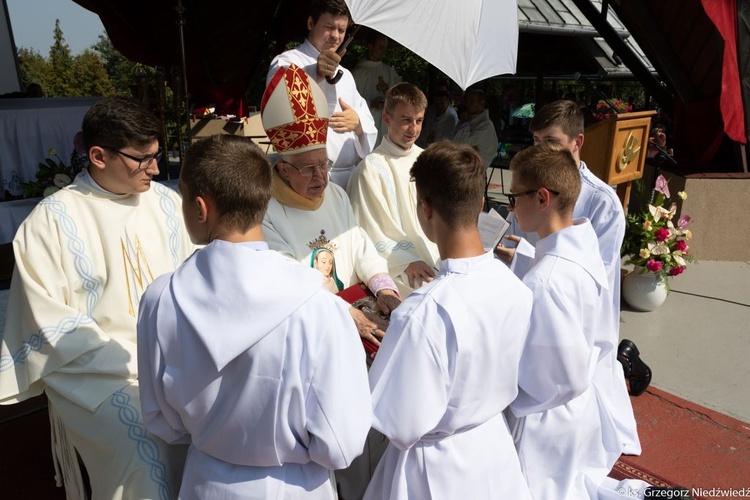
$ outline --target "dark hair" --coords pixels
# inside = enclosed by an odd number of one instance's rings
[[[478,97],[481,102],[486,103],[487,98],[485,93],[483,90],[476,88],[472,89],[468,89],[465,93],[465,97],[468,101],[469,96],[475,95]]]
[[[84,145],[87,151],[94,146],[107,146],[117,149],[132,145],[139,146],[144,146],[160,138],[162,131],[161,121],[151,112],[136,102],[118,97],[105,97],[93,104],[84,117],[82,127]]]
[[[430,145],[420,154],[410,170],[410,174],[415,183],[419,199],[425,199],[449,226],[456,228],[476,226],[484,195],[485,177],[485,169],[483,161],[474,148],[465,144],[457,144],[447,140],[441,140]]]
[[[425,110],[427,106],[427,100],[424,94],[414,83],[403,82],[392,86],[387,90],[385,101],[385,111],[390,115],[394,110],[397,104],[402,103],[413,106],[420,110]]]
[[[516,154],[510,162],[510,170],[515,172],[519,181],[529,189],[545,187],[549,190],[559,193],[554,200],[558,213],[571,213],[579,196],[581,188],[581,179],[577,164],[571,152],[562,145],[542,143],[525,149]]]
[[[248,138],[230,135],[214,135],[193,144],[187,152],[181,170],[179,180],[184,186],[189,197],[202,196],[213,200],[220,215],[222,227],[233,230],[245,231],[262,223],[271,195],[272,170],[269,162],[258,146]]]
[[[563,133],[571,140],[579,134],[584,134],[584,116],[579,106],[574,101],[568,100],[559,100],[549,103],[538,110],[532,119],[529,128],[532,133],[553,126],[559,126]]]
[[[310,9],[310,16],[315,24],[323,13],[328,13],[334,16],[346,16],[349,20],[349,24],[351,24],[351,15],[347,6],[344,0],[311,0]]]

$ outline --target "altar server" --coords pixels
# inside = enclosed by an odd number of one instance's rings
[[[531,499],[502,409],[516,398],[520,358],[529,323],[532,299],[529,290],[501,263],[483,249],[476,224],[483,204],[485,169],[481,158],[471,147],[444,141],[430,145],[411,168],[417,191],[417,216],[427,237],[438,245],[441,261],[437,277],[408,296],[392,316],[391,324],[369,373],[373,402],[373,425],[391,440],[366,492],[365,499]]]
[[[570,151],[577,165],[581,186],[579,195],[574,204],[572,218],[588,218],[597,237],[598,251],[605,267],[611,307],[610,323],[605,326],[610,335],[609,343],[619,344],[621,260],[620,253],[625,231],[625,218],[622,206],[614,190],[592,173],[580,158],[581,149],[584,142],[584,120],[582,112],[575,102],[567,100],[559,100],[546,105],[537,112],[529,126],[536,144],[559,144]],[[601,397],[607,399],[609,408],[618,408],[613,414],[622,453],[639,455],[642,451],[622,367],[615,357],[604,362],[612,362],[609,389],[602,391]],[[510,262],[517,275],[523,276],[533,262],[534,246],[541,237],[534,232],[524,231],[519,225],[515,212],[510,212],[508,219],[510,226],[509,233],[516,241],[520,240],[517,250],[505,248],[501,244],[496,251],[506,262]],[[648,381],[639,381],[638,386],[644,390],[650,380],[650,369],[644,367],[648,372]],[[631,363],[643,364],[640,359],[629,359]]]
[[[140,412],[136,355],[136,322],[139,300],[147,285],[160,275],[174,270],[193,250],[179,210],[180,199],[175,191],[153,181],[163,153],[158,140],[162,127],[158,119],[142,106],[121,98],[104,98],[94,104],[84,117],[82,129],[90,166],[76,177],[71,184],[43,199],[21,225],[13,242],[16,265],[11,286],[6,322],[0,353],[0,404],[12,404],[46,392],[49,403],[54,459],[69,498],[84,498],[86,488],[79,467],[79,456],[88,474],[93,499],[145,498],[164,499],[176,495],[185,449],[170,447],[144,429]]]
[[[245,499],[250,498],[337,499],[332,470],[346,466],[361,453],[370,424],[371,409],[361,345],[347,308],[324,288],[319,271],[302,266],[268,249],[260,224],[271,195],[272,168],[263,154],[249,139],[219,134],[193,145],[185,158],[179,184],[187,227],[194,242],[206,245],[173,273],[161,276],[144,292],[138,324],[140,382],[143,416],[147,428],[168,442],[190,442],[179,498],[187,499]]]
[[[518,396],[511,406],[511,424],[516,440],[521,465],[535,500],[578,500],[598,498],[605,479],[623,451],[614,416],[624,409],[612,404],[604,392],[612,390],[613,366],[617,366],[617,344],[611,333],[613,309],[608,277],[600,255],[596,235],[588,219],[572,219],[573,209],[581,189],[581,180],[574,157],[564,146],[541,144],[522,151],[511,160],[512,175],[510,205],[522,230],[539,234],[532,267],[522,278],[534,295],[531,325],[521,361]]]

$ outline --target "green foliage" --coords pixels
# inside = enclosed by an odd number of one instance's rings
[[[73,60],[69,47],[65,41],[59,20],[57,18],[53,34],[54,36],[54,41],[49,53],[49,62],[51,69],[48,87],[44,89],[47,96],[72,96],[76,95],[74,87],[73,74]]]
[[[19,69],[20,75],[24,88],[31,83],[37,83],[41,85],[43,89],[49,89],[52,70],[45,57],[32,49],[27,49],[23,48],[18,51]]]
[[[133,62],[127,59],[116,50],[106,35],[100,35],[97,43],[80,54],[73,56],[66,41],[58,19],[53,30],[54,40],[47,58],[33,50],[21,48],[18,53],[21,82],[25,88],[31,83],[37,83],[41,85],[46,95],[53,97],[93,97],[119,95],[130,98],[136,89],[138,82],[136,75],[139,71],[149,81],[153,79],[154,69]]]
[[[87,164],[87,160],[85,155],[80,154],[74,150],[71,156],[70,165],[66,165],[54,149],[50,149],[49,155],[54,157],[56,160],[50,157],[39,163],[39,169],[36,174],[36,181],[22,182],[21,187],[23,191],[23,196],[27,198],[46,196],[60,189],[69,184],[72,180]]]

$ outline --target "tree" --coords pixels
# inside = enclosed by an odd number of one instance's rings
[[[74,79],[73,86],[76,91],[76,95],[83,96],[112,96],[116,94],[116,89],[107,72],[104,64],[99,56],[92,49],[87,49],[73,59]]]
[[[45,91],[47,95],[60,97],[78,95],[74,88],[73,67],[73,60],[69,47],[65,41],[59,19],[56,18],[54,32],[54,42],[50,49],[49,56],[49,63],[51,67],[50,81]]]
[[[36,83],[42,86],[43,89],[47,94],[50,87],[50,83],[52,70],[47,60],[40,54],[32,49],[21,48],[18,53],[19,69],[22,84],[23,88],[27,88],[30,83]]]
[[[101,34],[92,48],[101,56],[105,68],[115,89],[116,94],[122,96],[131,97],[133,93],[133,88],[138,85],[137,76],[145,71],[146,80],[153,81],[155,73],[155,69],[134,62],[124,57],[114,46],[109,38],[105,34]]]

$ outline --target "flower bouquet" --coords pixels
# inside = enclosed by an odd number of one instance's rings
[[[604,99],[597,101],[595,112],[594,110],[594,116],[601,121],[609,119],[613,115],[614,111]],[[631,104],[623,100],[615,98],[612,98],[608,101],[613,104],[618,113],[624,113],[632,111],[633,107]]]
[[[621,254],[628,257],[625,263],[635,265],[641,274],[653,273],[658,282],[664,282],[668,289],[667,276],[676,276],[684,272],[687,263],[695,260],[690,253],[688,242],[693,236],[688,228],[692,218],[688,215],[682,215],[675,224],[673,220],[676,213],[676,203],[669,204],[670,194],[667,181],[661,174],[657,179],[652,195],[652,203],[648,203],[647,210],[627,215],[625,236]],[[687,198],[687,194],[681,191],[677,194],[683,200]]]
[[[36,181],[22,182],[20,185],[23,191],[23,197],[28,198],[47,196],[64,187],[71,183],[73,179],[82,169],[87,167],[88,161],[84,146],[81,131],[74,137],[74,150],[71,155],[70,166],[66,165],[58,155],[55,149],[51,148],[48,152],[49,157],[44,161],[39,163],[39,169],[36,174]]]

